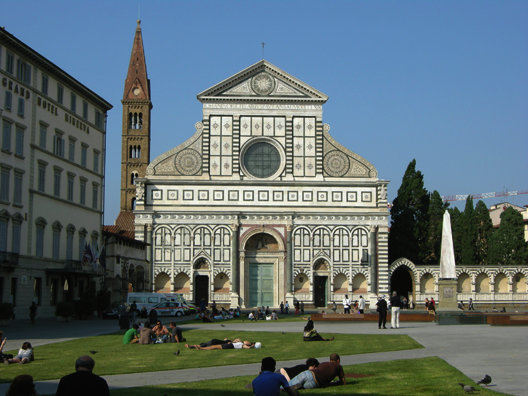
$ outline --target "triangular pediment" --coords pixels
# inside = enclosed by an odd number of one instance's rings
[[[197,95],[198,100],[202,102],[215,101],[236,101],[238,102],[246,100],[251,101],[271,101],[314,102],[323,103],[328,100],[328,96],[310,86],[266,61],[262,60]]]

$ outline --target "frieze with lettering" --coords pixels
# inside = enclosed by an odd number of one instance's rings
[[[18,96],[24,97],[28,100],[30,98],[31,94],[29,90],[21,86],[19,88],[19,85],[10,80],[5,77],[2,80],[2,85],[14,93],[20,95]]]
[[[37,106],[41,107],[46,110],[52,114],[56,116],[58,116],[58,108],[54,105],[53,105],[48,101],[40,97],[37,97]]]

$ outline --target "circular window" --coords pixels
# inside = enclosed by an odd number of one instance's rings
[[[264,141],[259,141],[248,147],[245,152],[243,158],[243,164],[248,173],[255,178],[268,178],[276,174],[281,166],[281,156],[277,148],[273,145]]]

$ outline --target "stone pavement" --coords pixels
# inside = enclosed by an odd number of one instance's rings
[[[402,322],[400,329],[377,330],[377,323],[321,323],[316,323],[317,330],[324,335],[355,334],[407,334],[425,347],[426,349],[347,356],[342,356],[342,364],[347,365],[399,359],[410,359],[433,356],[442,358],[474,380],[478,380],[488,373],[493,379],[493,390],[519,396],[528,394],[525,377],[528,358],[524,345],[526,337],[526,326],[506,327],[479,325],[438,326],[434,323]],[[17,348],[25,341],[30,340],[34,346],[94,335],[104,334],[118,330],[117,321],[111,320],[76,321],[65,323],[58,323],[50,320],[33,326],[21,320],[3,330],[8,339],[7,349]],[[194,381],[244,375],[256,375],[260,369],[260,364],[243,365],[110,376],[105,377],[111,389]],[[197,323],[188,326],[194,328],[243,331],[301,332],[304,324],[296,322],[252,323],[250,328],[245,324],[231,324],[226,320],[225,326]],[[36,382],[37,392],[42,395],[54,394],[59,380]],[[281,366],[288,366],[303,363],[303,359],[286,362],[277,362]],[[4,394],[9,384],[0,384],[0,394]],[[326,362],[329,356],[322,356],[317,358]]]

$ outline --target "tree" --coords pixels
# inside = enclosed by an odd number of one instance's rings
[[[480,199],[475,206],[475,215],[477,236],[476,245],[476,263],[479,265],[488,265],[488,251],[490,239],[493,232],[493,226],[489,212],[489,211],[485,203]]]
[[[430,194],[430,199],[428,211],[429,224],[428,229],[428,238],[425,244],[425,257],[422,263],[431,264],[440,264],[441,247],[443,216],[445,211],[448,207],[449,203],[443,201],[437,190]]]
[[[389,238],[389,261],[391,262],[401,257],[405,257],[412,261],[417,263],[423,261],[426,255],[424,251],[427,238],[429,195],[424,186],[423,176],[421,172],[416,170],[416,161],[414,158],[409,164],[403,177],[401,186],[391,208],[391,228]]]
[[[455,263],[462,263],[462,241],[464,218],[464,213],[455,207],[454,209],[448,209],[450,214],[451,219],[451,223],[453,242],[455,261]]]
[[[501,213],[501,222],[499,227],[492,235],[490,239],[490,244],[488,252],[490,264],[507,265],[525,265],[527,260],[527,248],[524,236],[523,218],[521,214],[512,207],[509,207]]]
[[[463,226],[462,224],[463,231],[461,240],[462,244],[461,249],[461,264],[466,265],[475,265],[477,260],[476,252],[477,232],[475,214],[472,196],[468,195],[466,202],[463,219]]]

